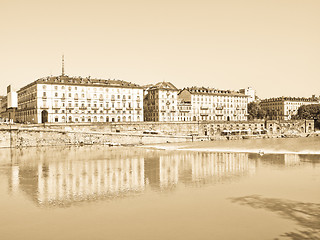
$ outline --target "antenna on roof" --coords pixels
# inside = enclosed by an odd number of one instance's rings
[[[64,53],[62,56],[62,76],[66,75],[64,73]]]

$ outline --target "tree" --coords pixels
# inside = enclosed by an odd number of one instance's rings
[[[308,105],[304,105],[300,106],[298,110],[297,117],[299,119],[311,119],[315,120],[315,126],[316,128],[320,128],[320,104],[312,104]]]
[[[256,102],[250,102],[248,105],[248,113],[249,117],[248,115],[249,120],[256,119],[262,119],[266,117],[266,111],[263,109],[262,109],[260,104]]]

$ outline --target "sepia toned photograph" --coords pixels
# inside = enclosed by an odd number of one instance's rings
[[[320,0],[314,0],[130,0],[0,0],[0,240],[270,240],[320,240]]]

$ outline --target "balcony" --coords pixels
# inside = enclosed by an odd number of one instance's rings
[[[47,96],[42,96],[42,99],[47,99]]]
[[[136,108],[136,110],[143,110],[141,109],[143,108],[140,107]]]
[[[208,107],[202,106],[201,105],[200,110],[208,110]]]
[[[116,107],[115,109],[118,110],[123,110],[123,108]]]
[[[111,110],[111,107],[107,107],[105,108],[103,109],[105,110]]]
[[[59,106],[55,106],[51,108],[54,110],[59,109],[61,108]]]
[[[111,101],[115,101],[114,97],[113,99],[112,97]]]
[[[79,107],[80,110],[86,110],[88,108],[86,107]]]
[[[99,107],[91,107],[92,110],[99,110]]]
[[[126,110],[133,110],[133,108],[131,107],[127,107]]]
[[[73,107],[68,107],[65,109],[69,110],[73,110],[75,108]]]
[[[99,98],[99,101],[103,101],[104,99],[103,98]]]
[[[217,107],[216,106],[216,110],[222,110],[224,108],[221,106]]]
[[[64,101],[65,101],[65,97],[62,97],[61,100]]]
[[[200,113],[200,116],[208,116],[208,113]]]
[[[216,113],[216,116],[223,116],[225,114],[221,113]]]

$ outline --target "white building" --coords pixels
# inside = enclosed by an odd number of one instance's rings
[[[143,88],[135,84],[129,82],[118,80],[109,80],[74,77],[70,77],[63,74],[61,76],[53,77],[47,77],[39,79],[22,88],[18,92],[18,104],[17,121],[22,122],[40,123],[51,122],[110,122],[143,121]]]
[[[245,89],[240,89],[239,92],[243,94],[248,96],[248,103],[255,101],[256,93],[256,92],[253,88],[249,87]]]
[[[170,82],[160,82],[152,86],[147,89],[144,99],[144,121],[178,121],[177,95],[179,90]]]
[[[199,87],[192,87],[190,88],[185,88],[179,92],[178,97],[178,101],[190,102],[192,107],[191,112],[191,117],[192,121],[247,121],[247,112],[248,96],[240,93],[228,90],[220,90],[211,88]]]

